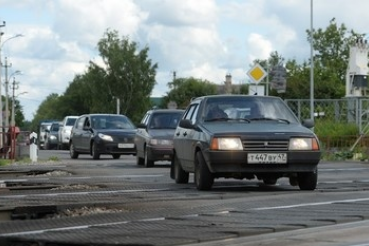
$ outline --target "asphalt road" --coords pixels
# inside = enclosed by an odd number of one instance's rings
[[[212,190],[205,192],[196,190],[191,175],[189,184],[176,184],[169,177],[169,162],[158,163],[153,168],[137,167],[134,156],[123,156],[118,160],[114,160],[108,155],[97,161],[86,155],[71,161],[67,151],[46,151],[40,150],[38,162],[30,165],[21,164],[0,168],[0,245],[51,245],[55,246],[80,245],[213,245],[285,245],[369,245],[369,163],[361,162],[322,162],[319,166],[319,175],[318,188],[314,191],[301,191],[296,187],[290,186],[287,179],[280,179],[277,185],[267,186],[258,181],[217,179]],[[60,159],[52,163],[48,159]]]

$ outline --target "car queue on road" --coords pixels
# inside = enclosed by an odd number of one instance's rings
[[[148,168],[153,167],[155,161],[171,161],[170,176],[177,183],[189,183],[189,173],[194,173],[195,186],[199,190],[210,190],[215,180],[219,178],[248,179],[259,179],[267,185],[276,185],[279,178],[286,177],[292,186],[297,186],[302,190],[313,190],[317,187],[318,175],[317,167],[321,157],[320,142],[312,130],[314,123],[311,119],[300,122],[285,102],[280,97],[249,95],[212,95],[193,98],[186,109],[152,109],[146,112],[141,121],[136,127],[126,115],[106,114],[88,114],[75,117],[75,121],[71,131],[68,146],[71,158],[75,159],[82,154],[90,155],[94,159],[99,159],[101,155],[111,155],[113,159],[119,159],[121,155],[136,155],[137,165],[142,165]]]

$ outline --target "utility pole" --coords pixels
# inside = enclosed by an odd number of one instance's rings
[[[11,62],[9,65],[8,62],[7,57],[5,57],[5,63],[3,66],[5,69],[5,121],[3,122],[4,124],[5,131],[6,133],[9,125],[9,102],[8,104],[9,98],[9,93],[8,88],[9,90],[9,86],[8,69],[12,66]]]
[[[11,127],[15,127],[15,90],[18,89],[18,84],[15,79],[15,77],[13,77],[12,94],[12,104],[11,121]]]
[[[1,89],[2,85],[1,80],[1,64],[2,66],[1,59],[1,50],[2,46],[1,42],[1,38],[4,33],[5,32],[1,32],[1,28],[6,26],[6,22],[4,20],[2,25],[1,23],[0,26],[0,130],[1,128],[0,132],[1,136],[0,137],[0,148],[4,147],[3,146],[3,123],[2,106],[2,96]]]

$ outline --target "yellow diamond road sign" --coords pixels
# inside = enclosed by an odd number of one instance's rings
[[[264,79],[267,74],[267,72],[259,65],[261,64],[255,64],[247,73],[247,75],[255,82],[253,83],[258,83],[262,80]]]

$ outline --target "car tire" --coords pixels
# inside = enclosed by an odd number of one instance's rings
[[[70,157],[73,159],[77,159],[79,155],[80,154],[76,151],[74,146],[73,143],[70,143],[69,151],[70,153]]]
[[[195,173],[194,177],[197,190],[210,190],[212,187],[214,182],[214,178],[212,174],[209,170],[207,165],[201,152],[200,151],[196,153]]]
[[[140,166],[143,165],[144,165],[144,158],[139,157],[137,153],[136,155],[136,164]]]
[[[121,155],[119,154],[112,154],[113,159],[119,159]]]
[[[264,180],[263,178],[263,183],[266,185],[276,185],[278,179],[274,178],[265,178]]]
[[[93,142],[92,141],[91,148],[91,153],[92,157],[94,160],[98,160],[100,158],[100,154],[98,153],[96,144]]]
[[[154,161],[150,160],[148,156],[148,152],[146,147],[145,146],[144,153],[144,164],[146,168],[149,168],[154,166]]]
[[[189,173],[183,170],[177,156],[175,155],[174,154],[173,161],[173,167],[174,179],[177,184],[187,184],[189,181]]]
[[[317,170],[316,170],[312,172],[308,172],[298,173],[298,177],[297,177],[300,190],[315,190],[317,185],[317,180],[318,174]]]
[[[299,183],[298,182],[297,176],[293,176],[289,177],[289,184],[292,186],[298,186]]]

